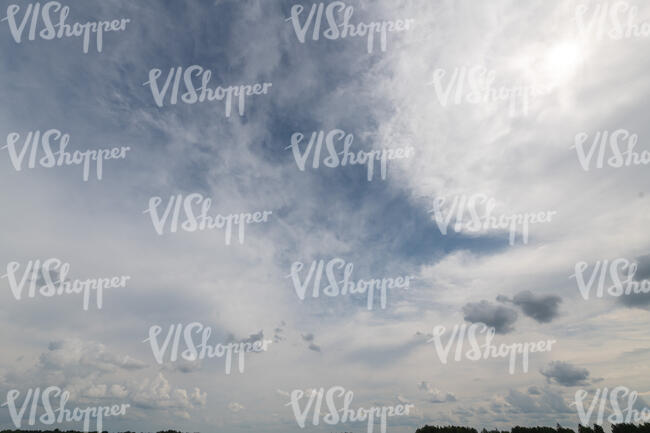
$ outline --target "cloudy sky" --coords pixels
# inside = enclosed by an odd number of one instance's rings
[[[498,427],[539,424],[577,426],[574,392],[626,386],[646,398],[650,390],[648,372],[650,295],[582,297],[574,274],[577,262],[587,263],[586,280],[598,261],[624,259],[637,263],[636,281],[650,277],[648,222],[650,175],[646,164],[582,168],[578,153],[606,131],[639,136],[634,151],[650,150],[648,34],[616,37],[616,23],[650,21],[650,6],[644,2],[611,2],[471,0],[350,0],[352,24],[412,19],[409,29],[388,33],[384,50],[378,34],[370,53],[367,37],[325,38],[326,18],[317,41],[309,26],[302,44],[290,18],[296,4],[304,5],[298,24],[303,27],[313,3],[279,0],[107,1],[66,1],[69,23],[129,18],[124,31],[105,32],[100,53],[92,36],[87,54],[80,37],[29,40],[31,22],[27,21],[19,44],[12,35],[11,20],[0,21],[0,131],[0,275],[12,261],[20,264],[19,278],[29,260],[57,258],[70,264],[69,280],[129,275],[127,286],[105,290],[102,308],[83,309],[81,295],[14,297],[8,277],[0,279],[0,401],[14,388],[23,396],[29,388],[58,386],[71,392],[69,407],[129,403],[126,416],[105,419],[104,429],[150,431],[173,428],[185,431],[300,431],[288,402],[290,391],[341,386],[354,392],[353,407],[389,406],[407,402],[416,406],[408,416],[389,418],[389,431],[410,432],[427,423]],[[195,322],[212,327],[211,344],[259,338],[273,340],[267,352],[246,354],[245,372],[226,375],[223,358],[157,363],[147,338],[151,327]],[[485,322],[496,329],[496,344],[556,340],[551,351],[531,354],[528,371],[509,374],[506,358],[441,362],[429,337],[434,327]],[[246,225],[245,241],[225,244],[223,230],[157,232],[147,211],[151,197],[162,197],[161,215],[171,196],[196,193],[212,200],[211,215],[271,210],[268,222]],[[229,117],[222,101],[157,106],[149,81],[151,69],[161,69],[160,89],[171,69],[194,65],[211,70],[210,88],[270,82],[267,94],[247,96],[243,116],[235,102]],[[480,193],[495,200],[494,215],[554,211],[551,221],[531,225],[527,244],[518,233],[512,246],[506,229],[448,231],[443,235],[432,211],[435,198],[473,197]],[[359,294],[331,297],[299,297],[290,276],[293,263],[304,263],[299,279],[303,282],[313,261],[335,259],[353,264],[352,280],[412,276],[408,290],[389,289],[385,308]],[[93,173],[84,181],[81,166],[15,168],[10,150],[22,150],[27,133],[53,129],[71,136],[67,151],[130,147],[125,158],[104,161],[102,180]],[[411,157],[389,160],[384,180],[377,170],[369,182],[366,165],[314,166],[311,155],[301,171],[291,148],[293,134],[303,133],[302,153],[313,132],[338,130],[353,135],[352,151],[413,148]],[[494,89],[540,89],[524,107],[506,101],[453,99],[440,98],[456,71],[492,70]],[[321,426],[313,430],[364,431],[365,423]],[[0,427],[13,427],[7,406],[0,409]],[[21,8],[14,18],[19,26],[29,3],[16,2]],[[585,146],[574,148],[577,135],[588,134]],[[5,19],[12,1],[3,1],[0,16]],[[607,5],[611,8],[600,23],[594,18]],[[21,138],[7,148],[10,134]],[[333,15],[342,23],[341,7]]]

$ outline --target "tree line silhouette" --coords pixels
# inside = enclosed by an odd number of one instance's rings
[[[557,423],[556,428],[543,426],[527,427],[518,426],[512,427],[510,431],[506,430],[492,430],[482,429],[480,433],[577,433],[572,429],[563,427]],[[427,425],[417,429],[415,433],[479,433],[475,428],[459,426],[432,426]],[[629,423],[621,423],[619,424],[612,424],[611,429],[611,433],[650,433],[650,423],[646,423],[637,425]],[[604,433],[603,427],[595,423],[593,427],[578,425],[578,433]]]

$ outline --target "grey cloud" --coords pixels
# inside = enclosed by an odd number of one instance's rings
[[[228,404],[228,409],[232,412],[236,413],[242,411],[245,407],[241,404],[237,402],[232,402]]]
[[[226,341],[229,343],[253,343],[257,341],[260,341],[264,339],[264,334],[263,330],[260,330],[259,332],[251,334],[250,333],[248,337],[240,339],[236,338],[234,334],[228,334]]]
[[[86,342],[74,339],[69,340],[55,341],[49,343],[48,350],[40,355],[40,363],[44,369],[51,370],[77,369],[77,373],[84,371],[90,372],[94,369],[105,371],[114,371],[118,369],[131,370],[137,370],[147,367],[146,363],[140,361],[127,356],[121,357],[107,351],[106,347],[101,344],[93,342]]]
[[[176,410],[183,414],[187,414],[186,410],[199,408],[205,406],[207,399],[207,393],[203,392],[198,388],[194,388],[192,392],[188,392],[183,389],[173,389],[161,372],[156,377],[150,380],[146,379],[137,386],[137,390],[135,390],[130,393],[133,403],[138,407],[151,409]]]
[[[470,417],[474,415],[474,412],[472,408],[469,408],[459,407],[455,409],[454,408],[453,413],[456,415],[460,416],[461,418]]]
[[[545,407],[550,408],[552,412],[559,413],[573,413],[573,411],[566,403],[564,399],[560,394],[549,389],[544,389],[540,401]],[[548,409],[544,409],[547,413],[550,412]]]
[[[647,356],[648,353],[650,353],[650,348],[646,347],[647,348],[638,348],[630,351],[626,351],[620,354],[619,358],[623,359],[628,357],[632,358],[642,356]]]
[[[307,349],[317,352],[321,352],[321,348],[319,345],[315,344],[315,337],[313,333],[305,333],[300,335],[303,341],[309,343],[307,347],[309,348]]]
[[[452,394],[450,393],[446,393],[446,394],[439,396],[438,395],[434,396],[429,399],[429,402],[434,403],[438,403],[455,402],[457,401],[456,397]]]
[[[650,279],[650,254],[648,255],[640,256],[635,260],[638,266],[637,270],[635,274],[635,280],[639,281],[647,279]]]
[[[263,330],[260,330],[258,333],[254,334],[250,334],[248,338],[242,340],[241,342],[246,343],[253,343],[257,341],[263,340],[264,336]]]
[[[641,308],[646,309],[650,308],[650,294],[646,293],[630,293],[630,294],[619,296],[620,303],[626,307],[631,308]]]
[[[48,344],[48,350],[52,351],[61,349],[64,345],[64,341],[60,340],[62,341],[53,341]]]
[[[453,402],[457,401],[456,397],[451,393],[445,393],[432,386],[431,384],[425,381],[423,381],[418,384],[418,389],[425,392],[427,395],[426,401],[437,404],[438,403]]]
[[[546,377],[548,383],[555,383],[564,386],[575,386],[588,384],[589,372],[587,369],[579,367],[567,362],[561,361],[553,361],[544,369],[540,370],[540,373]]]
[[[193,361],[188,361],[183,359],[179,359],[178,361],[167,363],[165,364],[164,369],[170,371],[174,371],[186,374],[202,370],[202,364],[201,360]]]
[[[528,393],[532,395],[540,395],[541,393],[541,391],[535,386],[530,386],[528,389]]]
[[[284,334],[284,328],[286,324],[283,320],[280,325],[274,329],[273,341],[276,343],[286,340],[286,336]]]
[[[191,390],[171,386],[161,370],[154,378],[143,378],[139,372],[136,376],[132,371],[144,368],[146,364],[126,356],[117,356],[110,352],[106,346],[97,342],[69,339],[48,343],[48,350],[40,355],[36,364],[25,369],[10,371],[7,375],[11,380],[10,386],[22,389],[47,383],[53,386],[60,386],[70,393],[70,401],[104,401],[117,398],[141,409],[164,410],[175,416],[186,418],[190,416],[188,411],[205,407],[208,394],[195,387]]]
[[[518,293],[511,299],[501,295],[497,296],[497,301],[502,302],[509,302],[521,308],[524,314],[540,323],[548,323],[558,316],[559,305],[562,301],[561,297],[554,295],[536,295],[529,290],[525,290]]]
[[[516,322],[518,315],[516,311],[505,306],[491,304],[490,302],[484,300],[477,303],[469,303],[463,306],[464,320],[473,323],[483,323],[491,327],[495,327],[496,333],[503,334],[508,333],[514,330],[514,323]]]
[[[541,389],[534,387],[529,387],[528,394],[515,390],[511,389],[504,399],[512,408],[516,412],[529,414],[538,413],[546,414],[551,413],[570,413],[572,412],[560,394],[547,388]],[[535,388],[535,392],[531,392],[531,388]]]
[[[619,301],[624,306],[631,308],[637,308],[650,309],[650,293],[631,293],[629,294],[620,296]],[[650,255],[645,255],[636,258],[637,270],[634,276],[634,280],[638,282],[650,279]]]
[[[516,390],[510,390],[507,396],[505,396],[505,399],[508,403],[519,411],[526,413],[540,412],[541,408],[537,402],[530,396]]]
[[[147,363],[132,358],[128,356],[125,356],[119,365],[122,369],[129,370],[137,370],[142,369],[147,367]]]
[[[504,408],[504,405],[501,403],[496,401],[492,401],[490,404],[490,410],[495,413],[502,413]]]

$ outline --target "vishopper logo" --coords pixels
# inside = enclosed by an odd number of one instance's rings
[[[431,81],[426,84],[433,87],[438,100],[442,107],[447,107],[451,105],[470,104],[482,104],[508,102],[509,116],[514,117],[519,115],[528,116],[531,99],[550,93],[549,89],[533,85],[499,86],[495,86],[496,74],[495,70],[488,70],[483,64],[470,67],[465,66],[454,68],[450,75],[446,69],[438,68],[434,70]]]
[[[297,423],[300,428],[305,428],[309,411],[313,411],[311,423],[315,426],[319,425],[322,412],[323,401],[324,399],[329,413],[323,417],[323,423],[330,425],[343,424],[349,422],[363,422],[367,420],[367,433],[373,433],[376,417],[379,421],[381,433],[387,433],[387,417],[409,415],[410,409],[416,406],[410,404],[391,406],[376,406],[366,409],[361,407],[356,410],[350,408],[354,395],[352,391],[340,386],[334,386],[326,390],[322,388],[308,392],[309,396],[305,407],[301,411],[300,402],[305,396],[305,392],[299,389],[293,390],[290,397],[291,401],[285,406],[291,406]],[[337,400],[342,403],[342,407],[338,409]]]
[[[613,168],[619,168],[624,166],[641,165],[645,165],[650,164],[650,151],[644,149],[641,153],[634,151],[638,141],[638,136],[625,129],[618,129],[610,133],[609,131],[598,131],[594,134],[589,145],[589,135],[586,131],[575,134],[574,143],[570,148],[576,150],[578,160],[584,171],[588,171],[592,168],[604,168],[606,165]]]
[[[447,364],[449,357],[450,351],[455,341],[456,347],[453,359],[458,363],[463,357],[472,361],[485,360],[491,358],[504,358],[509,357],[509,374],[515,374],[517,359],[517,355],[521,355],[522,372],[527,373],[529,365],[529,353],[552,351],[552,346],[557,340],[543,340],[536,342],[530,342],[506,344],[502,343],[498,346],[491,344],[497,330],[493,327],[489,327],[482,323],[475,323],[468,326],[467,324],[455,325],[445,346],[442,341],[442,336],[446,331],[446,326],[435,326],[432,331],[432,338],[426,342],[433,342],[439,359],[442,364]],[[485,344],[479,344],[476,333],[485,334]],[[470,349],[463,353],[465,338],[469,341]]]
[[[31,426],[36,424],[36,420],[39,398],[44,412],[38,419],[40,423],[46,425],[61,424],[65,422],[83,422],[83,431],[89,433],[91,419],[95,419],[97,432],[103,432],[103,417],[125,415],[130,404],[88,407],[84,408],[76,407],[72,410],[65,408],[70,396],[69,391],[64,391],[57,386],[50,386],[42,390],[38,387],[35,389],[29,388],[19,410],[17,408],[16,401],[20,395],[20,391],[16,389],[10,390],[7,394],[7,401],[1,406],[7,406],[13,423],[17,429],[21,429],[27,407],[32,403],[27,424]],[[59,407],[53,410],[52,397],[59,399]]]
[[[386,180],[388,160],[401,159],[412,157],[413,147],[383,149],[367,151],[360,150],[355,153],[350,150],[354,140],[354,136],[339,129],[335,129],[328,132],[322,131],[313,131],[309,140],[301,153],[300,147],[305,138],[304,134],[297,132],[291,135],[291,145],[285,148],[292,150],[295,161],[300,171],[305,171],[306,164],[311,152],[312,156],[312,168],[316,169],[320,167],[321,161],[325,167],[330,168],[344,167],[348,165],[366,165],[367,171],[367,180],[372,181],[375,175],[375,169],[379,171],[382,180]],[[324,144],[328,156],[321,158]],[[337,151],[337,145],[343,148]]]
[[[261,338],[238,342],[219,343],[213,346],[207,344],[213,329],[198,322],[193,322],[186,325],[181,324],[171,325],[164,340],[160,345],[157,337],[162,333],[162,327],[157,325],[151,326],[149,330],[149,337],[142,342],[149,342],[154,356],[158,364],[163,364],[166,353],[169,352],[169,362],[176,362],[179,358],[179,353],[182,335],[186,348],[180,353],[180,357],[187,361],[194,361],[212,358],[220,358],[225,357],[225,374],[230,375],[233,354],[238,355],[238,368],[240,373],[244,373],[245,361],[244,357],[245,353],[266,351],[273,340],[265,340]],[[200,334],[200,343],[196,344],[193,334]],[[172,343],[171,349],[168,347]]]
[[[640,21],[638,17],[638,7],[631,4],[625,1],[616,1],[614,2],[584,3],[577,6],[575,10],[575,19],[579,34],[583,38],[595,39],[600,41],[606,38],[617,40],[636,38],[647,38],[650,34],[650,22],[646,21]]]
[[[142,85],[149,85],[154,101],[158,107],[163,107],[167,96],[169,93],[168,104],[175,105],[179,102],[179,94],[181,103],[190,104],[217,101],[224,101],[225,109],[225,117],[230,118],[234,101],[238,102],[238,112],[240,116],[245,115],[246,97],[256,95],[266,95],[273,83],[258,83],[224,87],[218,86],[213,89],[208,87],[212,74],[210,70],[198,65],[188,66],[183,72],[183,67],[170,68],[164,83],[160,87],[158,81],[162,74],[162,70],[154,68],[149,71],[149,80]],[[200,77],[201,87],[195,87],[194,76]],[[180,95],[181,79],[186,91]]]
[[[343,258],[333,258],[325,264],[325,260],[313,261],[302,282],[299,275],[304,268],[304,263],[297,261],[292,264],[290,274],[286,277],[292,279],[295,291],[300,300],[304,300],[307,294],[307,289],[311,281],[313,281],[311,296],[316,299],[322,294],[328,297],[362,294],[366,294],[367,300],[367,309],[372,311],[375,301],[375,290],[379,291],[381,309],[385,309],[387,304],[387,289],[398,289],[409,290],[410,281],[416,277],[411,276],[399,276],[395,278],[387,278],[352,281],[352,275],[354,267],[353,263],[347,263]],[[323,272],[329,284],[322,289]]]
[[[104,32],[110,32],[125,31],[126,25],[131,19],[122,18],[118,20],[89,22],[83,23],[77,22],[70,24],[65,23],[70,12],[70,8],[56,1],[48,1],[41,6],[40,2],[35,3],[28,3],[21,19],[16,18],[22,8],[16,4],[12,4],[7,7],[7,16],[0,21],[7,21],[13,38],[16,43],[21,43],[28,22],[30,22],[28,40],[33,41],[38,37],[44,40],[49,40],[83,36],[83,52],[88,54],[91,38],[94,36],[97,52],[102,53]],[[58,23],[52,16],[58,12]],[[37,34],[39,26],[39,15],[40,13],[41,29]]]
[[[291,16],[285,20],[291,22],[296,35],[300,43],[304,43],[308,37],[307,33],[313,25],[311,39],[317,42],[320,38],[322,28],[322,36],[329,40],[344,39],[348,37],[367,37],[367,51],[370,55],[375,47],[375,38],[379,38],[380,51],[385,52],[387,48],[388,33],[409,31],[415,19],[399,19],[395,21],[379,21],[368,23],[359,22],[355,25],[350,23],[354,12],[354,6],[348,6],[344,1],[332,1],[325,6],[325,3],[314,3],[304,17],[305,6],[297,4],[291,7]],[[323,18],[329,26],[325,29]],[[305,19],[301,25],[301,18]]]
[[[44,168],[49,168],[76,165],[83,165],[83,182],[88,181],[91,170],[94,166],[96,178],[102,180],[105,160],[116,159],[125,159],[130,147],[125,146],[93,150],[66,152],[70,139],[69,134],[63,134],[59,129],[50,129],[42,133],[38,130],[28,132],[19,151],[18,144],[20,138],[20,133],[8,133],[6,144],[0,149],[7,149],[11,162],[17,172],[22,170],[27,153],[29,149],[29,157],[26,168],[33,169],[38,165]],[[53,151],[54,143],[58,143],[58,151]],[[38,160],[39,150],[42,150],[42,156]]]
[[[452,229],[456,232],[485,233],[491,229],[502,230],[509,229],[509,245],[515,245],[517,233],[520,225],[522,244],[528,244],[530,224],[546,223],[550,222],[557,211],[550,211],[509,214],[501,214],[497,217],[491,215],[496,207],[496,200],[484,194],[475,194],[470,196],[464,195],[455,195],[450,205],[446,206],[447,197],[438,197],[433,200],[433,208],[429,211],[434,214],[434,219],[442,235],[446,235],[453,216],[455,215],[455,222]],[[466,211],[469,215],[469,219],[465,219]],[[447,213],[443,213],[445,208]]]
[[[586,411],[584,403],[589,393],[583,389],[576,391],[574,402],[582,425],[588,425],[591,423],[596,423],[602,425],[605,418],[607,403],[610,404],[610,415],[606,418],[611,424],[632,423],[645,423],[650,421],[650,410],[646,406],[640,411],[634,407],[638,397],[638,393],[624,386],[617,386],[610,391],[608,388],[596,389],[588,409]],[[598,413],[594,413],[595,407],[598,407]],[[627,396],[627,402],[623,399]]]
[[[44,297],[49,297],[76,294],[83,294],[83,309],[88,311],[92,292],[95,292],[97,310],[103,307],[103,289],[125,288],[127,281],[132,277],[128,276],[68,280],[67,276],[70,270],[70,264],[57,258],[50,258],[45,260],[29,260],[22,272],[22,277],[19,278],[20,263],[15,261],[7,264],[7,272],[1,278],[7,278],[12,293],[16,300],[20,300],[27,284],[29,287],[26,295],[32,299],[38,294]]]
[[[595,297],[603,298],[606,290],[607,294],[616,297],[633,294],[646,293],[650,293],[650,280],[646,279],[639,281],[635,280],[638,264],[625,258],[618,258],[610,261],[609,260],[597,261],[589,273],[585,272],[589,269],[589,264],[583,261],[577,262],[575,266],[575,272],[569,278],[575,278],[580,293],[585,300],[588,300],[597,280]],[[608,279],[611,286],[605,289]]]
[[[183,198],[182,194],[170,197],[161,216],[157,211],[163,200],[158,196],[150,198],[148,208],[143,213],[149,213],[156,233],[163,235],[169,218],[168,233],[176,233],[179,229],[188,232],[219,229],[224,231],[226,246],[231,244],[233,227],[237,227],[238,243],[243,244],[245,237],[245,228],[247,224],[267,222],[273,211],[260,211],[252,213],[245,213],[209,216],[208,214],[213,201],[199,193],[193,193]],[[180,222],[181,214],[185,214],[185,220]],[[196,208],[200,205],[200,209]]]

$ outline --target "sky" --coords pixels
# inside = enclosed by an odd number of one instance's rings
[[[22,20],[29,2],[3,0],[0,10],[0,202],[0,401],[18,389],[20,405],[28,390],[53,386],[69,392],[68,408],[129,403],[127,413],[103,420],[108,431],[289,432],[301,430],[290,404],[292,391],[341,387],[354,392],[353,408],[413,404],[410,414],[388,418],[388,432],[411,432],[426,424],[452,424],[506,429],[514,425],[578,426],[575,391],[594,392],[621,386],[638,393],[637,407],[644,407],[650,388],[646,367],[650,349],[649,293],[615,295],[581,291],[579,278],[607,281],[612,275],[591,271],[607,260],[640,284],[650,278],[648,219],[650,129],[648,125],[650,6],[643,1],[357,0],[324,3],[320,33],[315,30],[319,3],[278,0],[101,1],[66,0],[49,6],[53,18],[67,5],[67,24],[128,19],[122,30],[104,31],[100,52],[93,32],[85,54],[82,37],[42,38],[43,20]],[[157,362],[149,337],[151,327],[161,327],[160,344],[172,325],[195,322],[211,328],[210,344],[269,340],[268,350],[246,354],[243,373],[234,361],[229,375],[223,358]],[[495,345],[555,340],[552,349],[530,354],[528,370],[509,373],[507,358],[467,359],[441,361],[433,336],[434,328],[443,326],[445,344],[454,326],[484,323],[493,329]],[[29,262],[51,258],[69,264],[68,280],[128,276],[126,284],[105,289],[100,309],[93,294],[85,310],[81,294],[16,297],[12,276],[43,285],[44,275],[22,273]],[[209,216],[268,212],[266,220],[234,229],[229,243],[223,229],[185,230],[155,229],[166,208],[186,209],[169,197],[181,196],[209,202]],[[47,161],[46,148],[25,145],[29,131],[49,132],[53,150],[68,133],[68,152],[120,148],[123,156],[104,160],[100,180],[93,160],[85,181],[82,165],[28,166],[31,148]],[[339,281],[350,264],[351,281],[409,277],[408,288],[388,288],[384,306],[378,291],[369,310],[365,294],[325,296],[326,271],[317,298],[307,273],[335,259],[331,267]],[[495,215],[551,214],[512,236],[506,227],[454,227],[454,198],[483,214],[489,201]],[[185,103],[182,77],[177,104],[171,104],[176,67],[184,71],[195,64],[212,73],[207,85],[221,100]],[[341,26],[347,8],[351,25],[391,22],[387,36],[327,37],[328,17]],[[353,152],[391,152],[395,158],[375,163],[372,177],[366,164],[326,163],[330,144],[342,153],[345,139]],[[305,426],[314,431],[364,431],[365,422],[329,425]],[[318,165],[306,150],[313,132],[325,137]],[[228,113],[225,88],[250,84],[245,106],[235,93]],[[629,163],[615,153],[635,141],[640,163]],[[14,428],[8,406],[0,407],[0,427]],[[494,91],[468,97],[466,93],[489,84]],[[435,202],[452,223],[436,221]]]

